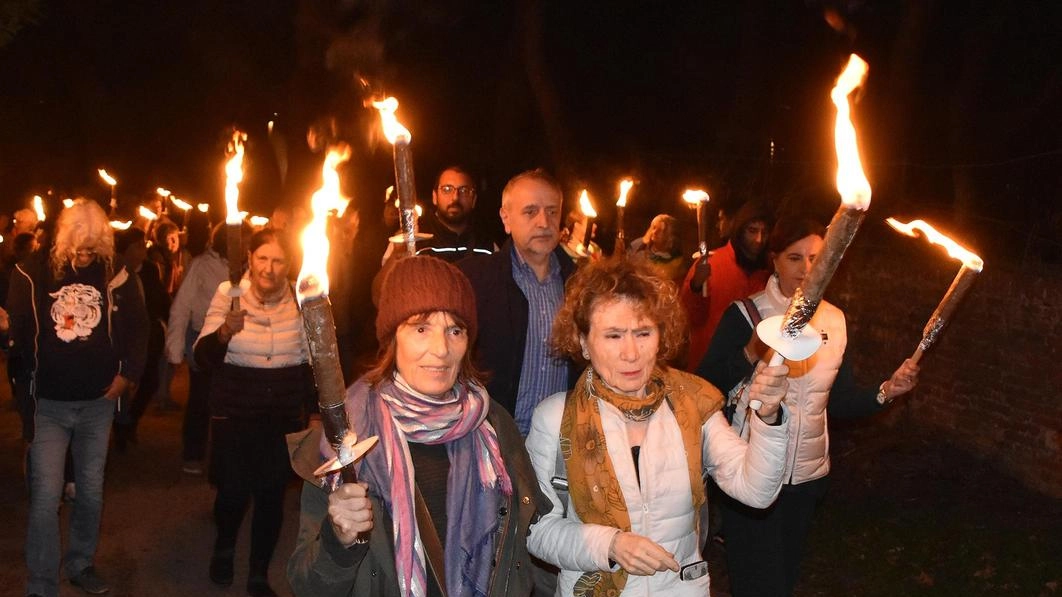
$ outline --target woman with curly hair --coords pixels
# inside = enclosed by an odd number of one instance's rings
[[[552,342],[556,353],[588,364],[573,390],[548,397],[536,409],[526,444],[542,490],[553,500],[554,510],[533,526],[527,544],[531,554],[560,568],[556,595],[708,595],[709,581],[700,550],[699,515],[705,500],[703,473],[711,474],[722,489],[746,503],[764,507],[773,501],[781,486],[787,431],[780,405],[786,389],[786,367],[759,367],[752,390],[764,404],[754,422],[749,443],[738,437],[721,414],[722,394],[704,380],[666,365],[685,343],[685,320],[674,283],[660,279],[647,263],[608,259],[581,269],[569,282],[564,303],[554,323]]]

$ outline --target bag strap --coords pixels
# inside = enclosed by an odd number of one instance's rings
[[[739,300],[744,306],[750,318],[754,334],[756,327],[762,319],[762,317],[752,299],[748,297],[745,297]]]
[[[447,588],[445,576],[445,562],[443,548],[438,534],[418,485],[415,484],[415,513],[426,558],[443,597],[447,597]]]
[[[566,463],[559,445],[559,437],[555,460],[554,476],[551,479],[551,485],[558,495],[562,509],[562,518],[568,518],[569,492],[569,488],[566,467]]]

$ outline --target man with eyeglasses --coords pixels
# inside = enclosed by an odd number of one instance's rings
[[[427,214],[420,222],[421,231],[432,234],[431,239],[418,243],[419,254],[429,254],[453,262],[475,253],[490,254],[497,250],[497,246],[486,232],[476,226],[474,215],[477,197],[477,191],[472,178],[465,168],[451,165],[440,172],[432,191],[433,213]]]

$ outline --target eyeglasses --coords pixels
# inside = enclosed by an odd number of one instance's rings
[[[447,184],[437,187],[437,190],[444,195],[451,195],[457,192],[459,198],[466,198],[473,197],[476,192],[475,187],[468,185],[457,187],[453,185]]]
[[[97,251],[93,249],[80,249],[75,251],[75,255],[78,257],[93,257],[97,255]]]

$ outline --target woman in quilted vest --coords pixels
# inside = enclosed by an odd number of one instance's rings
[[[555,319],[552,340],[557,353],[587,365],[574,390],[544,399],[535,410],[526,444],[540,485],[555,507],[532,527],[527,546],[533,555],[560,569],[556,596],[623,595],[697,597],[709,595],[708,569],[702,555],[698,526],[705,497],[703,474],[710,474],[725,491],[758,508],[771,504],[781,485],[788,431],[780,404],[786,392],[786,367],[760,367],[753,392],[765,403],[753,421],[750,442],[740,439],[721,414],[722,394],[704,380],[667,365],[685,343],[685,319],[674,282],[660,279],[649,264],[613,258],[586,266],[569,280],[564,304]]]
[[[235,304],[230,283],[222,282],[212,300],[193,351],[198,364],[212,372],[210,399],[212,437],[211,480],[218,487],[214,508],[217,535],[209,571],[212,582],[225,587],[233,583],[233,561],[237,534],[248,503],[254,499],[247,592],[253,597],[276,595],[267,581],[267,569],[279,537],[282,521],[284,488],[291,475],[284,435],[305,427],[306,418],[317,410],[316,392],[302,320],[288,277],[291,253],[284,237],[268,229],[251,237],[247,272],[240,286],[239,309]]]
[[[798,362],[785,362],[789,367],[789,389],[784,401],[791,416],[789,446],[784,485],[777,501],[767,509],[747,506],[729,498],[723,501],[723,529],[733,596],[790,596],[797,579],[805,541],[816,506],[825,493],[830,468],[827,412],[832,416],[849,417],[873,415],[898,396],[910,391],[917,383],[918,367],[907,360],[879,387],[865,388],[856,385],[850,363],[845,357],[846,329],[843,311],[822,300],[810,324],[823,335],[823,344],[811,358]],[[732,426],[742,434],[750,415],[747,379],[759,362],[768,359],[767,349],[753,332],[754,322],[783,313],[823,245],[825,229],[820,223],[803,219],[780,219],[768,240],[768,251],[774,270],[765,290],[728,307],[697,373],[728,393],[733,409]]]

